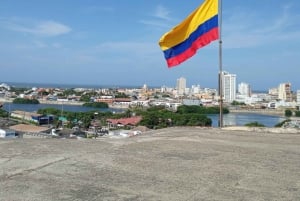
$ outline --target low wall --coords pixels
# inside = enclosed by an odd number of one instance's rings
[[[284,112],[283,110],[269,109],[230,109],[230,113],[254,113],[258,114],[275,115],[284,116]]]

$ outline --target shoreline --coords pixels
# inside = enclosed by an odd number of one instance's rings
[[[81,106],[86,102],[74,101],[57,101],[41,100],[37,100],[41,103],[40,104],[57,105],[74,105]],[[109,108],[118,109],[127,109],[128,107],[128,105],[123,105],[109,104]],[[0,104],[3,103],[3,104],[6,103],[12,103],[13,101],[13,99],[12,98],[8,99],[0,98]]]
[[[283,110],[269,109],[250,109],[252,110],[245,109],[241,109],[235,110],[235,109],[233,110],[229,110],[229,113],[238,113],[243,114],[241,113],[257,114],[268,115],[272,116],[276,116],[285,117],[284,111]]]
[[[230,108],[229,113],[238,113],[242,114],[245,113],[254,114],[258,114],[274,116],[285,117],[284,110],[272,109],[231,109]],[[59,105],[77,105],[79,106],[84,104],[84,102],[74,101],[55,101],[43,100],[39,100],[40,104]],[[123,105],[109,104],[109,108],[123,109],[127,109],[128,107],[128,105]],[[13,99],[12,98],[8,99],[0,98],[0,103],[12,103],[13,101]],[[297,120],[297,117],[289,117],[292,118],[296,118]]]

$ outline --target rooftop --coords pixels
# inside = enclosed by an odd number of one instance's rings
[[[169,201],[220,200],[300,200],[300,134],[269,133],[264,131],[241,131],[212,128],[195,128],[186,127],[162,129],[146,132],[136,137],[116,139],[106,137],[94,139],[71,140],[67,139],[18,139],[10,140],[0,139],[0,201],[12,200],[16,201],[33,200],[37,201],[76,200],[105,200],[109,201],[122,200],[143,200],[150,201],[165,200]]]

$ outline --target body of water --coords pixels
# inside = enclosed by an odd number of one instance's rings
[[[64,111],[79,112],[96,111],[105,112],[109,111],[114,112],[121,112],[125,109],[105,108],[94,108],[84,107],[80,105],[68,105],[46,104],[20,104],[8,103],[4,103],[3,109],[7,111],[13,111],[18,110],[30,112],[37,112],[37,110],[47,108],[55,108]],[[274,127],[276,124],[285,120],[285,118],[277,116],[266,115],[249,113],[231,113],[223,115],[223,126],[242,126],[248,123],[254,122],[258,122],[268,127]],[[219,114],[214,115],[208,115],[208,117],[212,119],[212,127],[218,127],[219,123]]]
[[[257,122],[266,126],[267,127],[273,127],[277,124],[285,120],[285,118],[283,117],[278,116],[249,113],[230,113],[228,114],[224,114],[223,117],[223,125],[226,126],[243,126],[248,123]],[[216,115],[208,115],[208,117],[212,119],[213,123],[212,126],[214,127],[218,127],[219,123],[219,114],[214,114]]]

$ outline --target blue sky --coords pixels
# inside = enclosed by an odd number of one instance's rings
[[[119,86],[126,85],[141,86],[145,84],[152,86],[176,86],[176,78],[183,77],[187,78],[187,85],[199,84],[203,87],[217,88],[218,84],[217,76],[219,71],[218,60],[218,45],[217,41],[199,50],[195,56],[178,66],[168,69],[161,50],[158,45],[159,38],[166,32],[179,23],[204,1],[200,0],[183,1],[179,0],[133,0],[127,1],[115,0],[1,0],[0,7],[0,65],[1,73],[0,82],[54,83],[88,85],[108,85]],[[250,84],[254,90],[265,90],[275,87],[284,82],[290,82],[294,91],[300,88],[300,43],[300,0],[267,0],[233,1],[223,0],[223,27],[222,31],[223,45],[223,70],[237,75],[237,83],[245,82]]]

